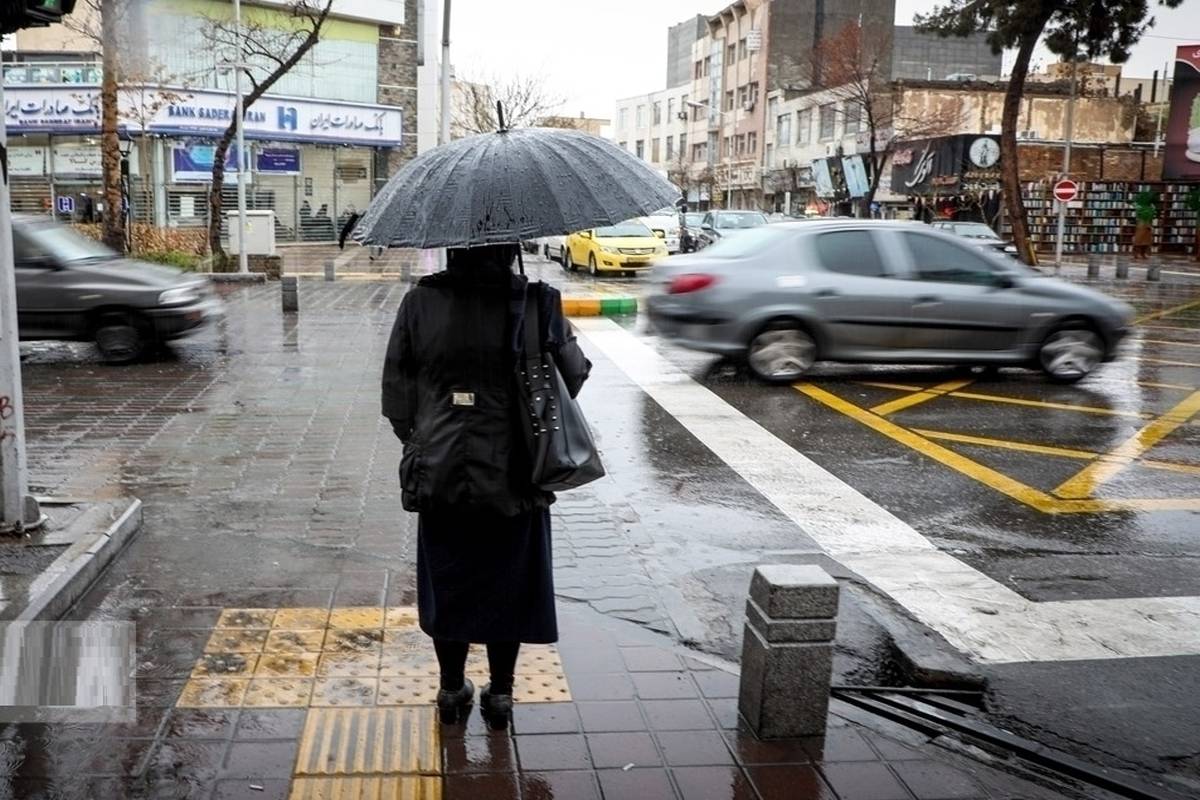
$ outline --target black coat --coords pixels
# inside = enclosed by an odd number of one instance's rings
[[[535,488],[530,481],[531,467],[518,413],[515,374],[524,313],[525,279],[507,271],[464,264],[425,278],[403,298],[390,339],[382,380],[382,410],[406,445],[400,468],[403,505],[409,511],[473,510],[510,516],[553,503],[553,496]],[[540,282],[529,287],[538,292],[542,341],[555,360],[573,397],[579,391],[591,368],[562,315],[560,293]]]

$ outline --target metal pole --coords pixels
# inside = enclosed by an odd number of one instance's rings
[[[1077,61],[1073,53],[1071,65],[1071,72],[1070,93],[1067,108],[1065,126],[1065,143],[1063,159],[1062,177],[1069,177],[1073,130],[1073,119],[1076,91],[1076,79]],[[1055,269],[1056,273],[1061,271],[1062,264],[1063,242],[1065,231],[1065,222],[1067,203],[1059,201],[1057,228],[1057,237],[1055,255]]]
[[[242,74],[244,54],[243,32],[241,14],[241,0],[234,0],[235,32],[237,47],[237,54],[235,66],[235,83],[237,127],[236,131],[238,170],[238,225],[239,229],[238,248],[239,273],[249,273],[246,239],[247,229],[246,206],[246,169],[247,165],[244,135],[244,103],[242,93]]]
[[[439,138],[439,144],[447,144],[450,139],[451,98],[450,61],[450,40],[451,0],[444,0],[444,5],[440,80],[441,104],[441,112]]]
[[[733,129],[729,138],[730,142],[727,158],[728,163],[727,172],[726,209],[732,208],[733,163],[733,157],[736,144],[737,109],[736,102],[736,89],[735,92],[735,103],[733,111]]]
[[[1167,75],[1167,71],[1170,65],[1169,61],[1164,67],[1164,73],[1163,88],[1164,96],[1163,101],[1159,103],[1159,108],[1157,118],[1153,152],[1154,158],[1158,157],[1160,142],[1162,135],[1162,130],[1164,109],[1170,101],[1170,94],[1168,90]]]
[[[29,524],[36,524],[40,517],[36,502],[28,494],[18,331],[8,173],[6,164],[0,171],[0,532],[21,531]],[[0,124],[0,155],[7,153],[6,130]],[[0,108],[4,107],[3,88],[0,84]]]

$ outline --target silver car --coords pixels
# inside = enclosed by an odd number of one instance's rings
[[[770,382],[791,382],[801,377],[816,361],[989,365],[1006,364],[1039,366],[1055,381],[1078,381],[1115,354],[1133,319],[1132,307],[1089,288],[1046,277],[1005,256],[911,222],[832,220],[774,224],[747,231],[698,253],[676,257],[654,267],[646,307],[654,329],[681,346],[746,359],[753,373]]]

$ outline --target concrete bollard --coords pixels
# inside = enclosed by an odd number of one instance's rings
[[[743,643],[739,697],[739,712],[759,738],[766,739],[820,735],[824,734],[828,709],[839,590],[836,580],[820,567],[813,565],[765,565],[757,567],[751,581]]]
[[[324,266],[324,276],[326,281],[334,281],[336,277],[335,268],[335,260],[326,260]]]
[[[1156,258],[1147,266],[1146,279],[1149,282],[1160,282],[1161,279],[1162,266],[1160,260]]]
[[[298,276],[283,276],[281,279],[281,294],[282,310],[285,312],[299,312],[298,286]]]
[[[1129,263],[1126,261],[1122,261],[1118,259],[1116,266],[1116,278],[1119,280],[1124,280],[1129,278]]]
[[[1098,279],[1100,274],[1100,261],[1099,256],[1095,253],[1089,253],[1087,259],[1087,279]]]

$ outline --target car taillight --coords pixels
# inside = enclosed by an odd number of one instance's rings
[[[714,284],[717,280],[715,276],[704,274],[684,274],[673,277],[668,289],[668,293],[673,294],[680,294],[698,291],[706,288]]]

